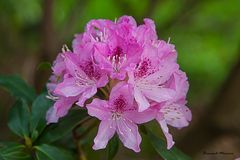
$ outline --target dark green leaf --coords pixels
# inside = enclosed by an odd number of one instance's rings
[[[57,148],[57,147],[45,144],[43,144],[39,146],[34,147],[36,148],[36,156],[38,160],[74,160],[74,157],[71,152],[65,150],[61,148]]]
[[[7,142],[9,143],[1,143],[0,148],[0,160],[31,160],[30,156],[26,151],[26,150],[25,146],[17,143],[11,142]]]
[[[152,144],[155,149],[162,157],[163,158],[166,160],[189,160],[192,159],[179,150],[174,146],[169,150],[167,149],[166,142],[162,139],[156,136],[149,130],[147,130],[147,134]]]
[[[108,154],[107,160],[113,160],[116,155],[118,151],[119,145],[119,141],[117,136],[116,135],[109,141],[107,149],[108,153],[107,156]]]
[[[2,86],[8,90],[13,96],[27,100],[27,102],[31,103],[35,98],[36,96],[35,92],[33,88],[26,84],[26,82],[22,80],[19,76],[13,75],[6,76],[0,75],[0,86]]]
[[[62,137],[71,132],[73,128],[79,124],[81,120],[83,120],[87,115],[86,111],[82,110],[71,110],[69,114],[65,117],[60,120],[61,121],[55,124],[52,124],[44,131],[42,135],[39,139],[39,142],[46,142],[50,143],[62,138]]]
[[[17,100],[16,102],[10,110],[9,116],[8,119],[8,125],[11,130],[17,135],[21,137],[29,137],[29,128],[30,112],[27,104],[25,100],[23,99],[19,99],[21,100]]]
[[[32,134],[31,136],[34,141],[41,133],[46,126],[47,125],[46,118],[46,113],[49,108],[53,105],[52,101],[46,98],[46,94],[41,94],[43,95],[38,96],[33,103],[32,108],[32,110],[31,125],[30,129]]]

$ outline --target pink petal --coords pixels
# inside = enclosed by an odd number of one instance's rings
[[[125,24],[125,25],[129,24],[129,28],[131,25],[133,27],[137,27],[137,24],[135,20],[132,16],[125,16],[127,15],[120,17],[117,22],[119,24]]]
[[[139,109],[138,107],[139,112],[141,112],[145,110],[150,107],[150,104],[146,98],[141,92],[140,90],[135,87],[134,90],[134,95],[135,99],[138,104]]]
[[[179,70],[175,73],[174,74],[174,78],[176,93],[176,98],[174,99],[178,100],[181,99],[185,99],[189,88],[189,84],[187,80],[186,74],[183,72]]]
[[[63,74],[65,71],[66,67],[64,61],[63,54],[60,53],[57,57],[55,61],[54,62],[52,69],[54,74],[59,76]]]
[[[158,55],[159,59],[164,60],[170,62],[176,62],[177,58],[177,53],[175,49],[175,46],[172,44],[170,44],[162,40],[159,40],[157,44],[158,46]]]
[[[116,125],[114,121],[110,120],[103,120],[102,122],[101,120],[99,127],[97,135],[94,140],[94,144],[93,149],[96,150],[105,148],[109,140],[112,138],[115,133],[116,129]]]
[[[158,65],[159,67],[159,64],[157,64],[158,60],[157,55],[158,51],[157,53],[157,48],[151,44],[147,44],[143,46],[145,47],[144,48],[141,56],[142,61],[145,57],[146,58],[151,60],[151,65],[153,61],[154,63],[154,65]]]
[[[98,88],[103,87],[107,84],[109,80],[108,79],[107,73],[105,73],[105,74],[100,77],[100,78],[96,83],[96,84]]]
[[[76,54],[72,53],[65,53],[64,56],[64,61],[66,65],[66,67],[68,71],[72,76],[76,76],[76,74],[78,74],[82,76],[83,77],[87,77],[87,75],[82,70],[79,66],[80,61],[79,63],[80,56]]]
[[[56,110],[54,107],[50,107],[47,112],[46,115],[47,124],[53,123],[57,123],[59,118],[60,117],[55,116],[57,115]]]
[[[72,44],[73,52],[76,53],[80,53],[82,50],[82,44],[84,43],[83,40],[83,34],[76,34],[74,40],[73,39]]]
[[[182,112],[184,115],[187,121],[191,121],[192,119],[192,115],[191,111],[188,107],[184,105],[184,106],[181,107]]]
[[[164,88],[157,86],[149,86],[151,85],[147,86],[150,87],[143,90],[142,88],[142,92],[147,98],[160,103],[161,102],[172,99],[175,94],[175,93],[173,89]]]
[[[129,69],[128,74],[128,83],[134,85],[135,81],[134,83],[134,72],[133,71],[135,67],[135,65],[131,65],[128,69]]]
[[[88,22],[85,31],[86,29],[86,32],[94,33],[97,32],[97,31],[98,30],[103,31],[104,28],[108,28],[107,29],[113,28],[114,24],[112,21],[104,19],[100,19],[96,20],[92,20]],[[96,31],[96,27],[98,29]]]
[[[83,92],[85,91],[86,87],[87,86],[81,85],[76,84],[76,82],[75,78],[65,78],[63,82],[57,85],[54,92],[55,94],[60,95],[67,97],[77,96]]]
[[[164,83],[168,80],[169,80],[170,76],[173,75],[174,72],[178,70],[179,66],[175,63],[163,62],[163,64],[162,62],[160,66],[158,63],[159,69],[160,70],[152,74],[145,78],[143,79],[146,81],[147,81],[152,84],[159,85],[163,84]]]
[[[57,123],[59,118],[63,117],[68,113],[69,109],[70,109],[77,99],[77,97],[68,98],[62,97],[54,103],[53,107],[50,108],[47,112],[46,117],[48,125],[50,123]]]
[[[140,152],[140,144],[142,139],[139,133],[137,125],[126,119],[121,119],[123,120],[117,120],[117,132],[119,136],[119,137],[122,142],[124,146],[135,151],[136,152]]]
[[[109,98],[110,103],[114,102],[114,100],[118,98],[120,96],[124,96],[124,98],[127,102],[128,105],[131,106],[133,105],[133,103],[132,88],[125,82],[120,82],[118,83],[112,88]]]
[[[147,42],[152,41],[153,41],[157,40],[157,36],[155,28],[155,26],[154,22],[150,19],[146,19],[148,18],[144,19],[144,22],[145,24],[138,26],[137,30],[136,31],[136,37],[139,43],[140,42],[144,44]]]
[[[130,38],[133,37],[133,32],[135,32],[137,25],[137,24],[133,17],[129,16],[123,16],[119,18],[116,24],[117,24],[117,29],[114,31],[116,31],[118,36],[120,36],[126,40],[132,39]]]
[[[167,149],[169,149],[173,146],[175,142],[173,140],[172,136],[169,132],[169,130],[167,126],[167,123],[163,120],[161,118],[157,118],[157,120],[159,123],[166,138],[167,142]]]
[[[174,127],[180,128],[185,127],[189,125],[189,122],[187,121],[191,120],[191,112],[186,106],[182,106],[178,104],[169,104],[171,105],[167,105],[160,109],[160,113],[161,112],[164,114],[164,118],[168,124]]]
[[[96,86],[92,86],[88,88],[87,88],[81,95],[78,102],[76,104],[83,107],[86,100],[90,98],[96,94],[97,93],[97,89]]]
[[[86,105],[88,112],[88,114],[97,118],[100,120],[105,120],[109,118],[110,116],[111,118],[111,113],[109,109],[108,110],[108,106],[107,101],[103,100],[101,100],[96,98],[94,99],[93,99],[92,103]]]
[[[107,45],[102,43],[97,43],[99,44],[95,44],[94,49],[94,60],[97,65],[100,65],[98,66],[102,69],[107,69],[109,71],[113,70],[112,69],[112,65],[107,58],[109,55],[110,50],[109,49]]]
[[[125,71],[122,69],[121,68],[119,72],[112,71],[110,75],[111,79],[113,79],[124,80],[126,76],[126,71]]]
[[[148,109],[141,112],[136,111],[138,110],[134,110],[126,111],[124,114],[124,118],[125,116],[127,120],[128,119],[134,122],[135,123],[140,124],[148,122],[154,119],[155,119],[156,115],[156,110]]]

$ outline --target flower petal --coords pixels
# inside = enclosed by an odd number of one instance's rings
[[[169,104],[160,109],[160,113],[161,111],[164,115],[164,118],[168,124],[174,127],[180,128],[188,126],[189,122],[187,121],[191,120],[191,111],[185,106],[184,106],[177,104]]]
[[[97,93],[97,87],[96,86],[92,86],[88,88],[87,88],[81,95],[78,102],[76,104],[80,106],[84,106],[85,101],[93,96]]]
[[[105,73],[99,78],[101,79],[97,80],[96,84],[98,88],[103,87],[108,83],[108,78],[107,73]]]
[[[134,110],[126,111],[124,114],[124,116],[125,118],[130,120],[134,122],[135,123],[140,124],[148,122],[152,120],[156,117],[156,110],[150,109],[148,109],[141,112],[136,111],[138,110]]]
[[[47,111],[46,118],[48,124],[51,123],[57,123],[59,118],[63,117],[67,114],[69,110],[77,99],[77,97],[73,97],[69,98],[61,97],[60,99],[56,101],[52,107]]]
[[[54,60],[52,69],[54,74],[59,76],[63,74],[64,73],[66,68],[65,65],[63,55],[60,53],[57,57],[55,61]]]
[[[169,130],[167,126],[167,123],[163,120],[161,118],[157,118],[158,123],[159,123],[166,138],[167,142],[167,149],[169,149],[173,146],[175,142],[173,140],[172,136],[169,132]]]
[[[164,88],[157,86],[152,86],[154,85],[150,86],[151,85],[147,86],[150,87],[143,90],[142,88],[142,92],[147,98],[160,103],[161,102],[172,99],[175,94],[174,90],[172,89]]]
[[[137,125],[126,119],[116,120],[117,124],[117,132],[119,136],[119,137],[122,142],[124,146],[135,151],[136,152],[140,152],[140,144],[142,139],[139,133]]]
[[[110,103],[114,103],[115,99],[116,99],[120,96],[123,96],[124,98],[127,102],[128,106],[132,106],[133,104],[134,97],[131,95],[133,95],[132,92],[132,87],[130,86],[125,82],[120,82],[118,83],[112,88],[109,98]]]
[[[88,78],[84,71],[79,67],[80,65],[80,61],[79,63],[80,57],[78,54],[72,53],[65,53],[64,56],[64,60],[66,67],[68,71],[72,76],[76,76],[76,74],[81,75],[81,77],[83,77]]]
[[[109,140],[114,136],[116,129],[116,125],[114,121],[110,120],[104,120],[100,123],[97,135],[94,140],[94,144],[93,149],[96,150],[105,148]]]
[[[104,70],[111,71],[112,69],[112,65],[107,58],[110,55],[106,54],[110,52],[110,51],[109,47],[106,44],[102,43],[98,43],[94,45],[94,51],[93,55],[95,56],[93,56],[95,63],[102,69],[106,69]]]
[[[135,87],[134,90],[134,95],[135,99],[138,104],[139,109],[138,107],[139,112],[141,112],[145,110],[150,107],[150,105],[148,101],[144,95],[143,95],[139,89]]]
[[[125,70],[121,68],[118,72],[112,71],[110,75],[111,79],[113,79],[124,80],[126,76],[126,71]]]
[[[79,83],[79,85],[76,83],[75,78],[65,78],[63,82],[57,85],[54,92],[55,94],[60,95],[67,97],[77,96],[78,95],[85,91],[86,87],[87,86],[81,85]]]
[[[129,28],[133,27],[133,28],[137,27],[137,24],[135,20],[132,16],[127,16],[125,15],[121,17],[117,20],[118,25],[119,24],[123,24],[127,27],[125,28]],[[124,34],[123,32],[122,34]]]
[[[161,62],[161,65],[157,64],[159,67],[159,71],[156,72],[150,75],[144,79],[147,82],[151,84],[160,85],[164,83],[168,80],[169,80],[170,76],[180,67],[175,63],[167,62]]]
[[[136,35],[137,41],[144,44],[145,42],[157,40],[157,35],[155,30],[155,26],[154,22],[150,19],[145,18],[144,21],[145,24],[138,26],[138,27],[136,31]]]
[[[187,80],[187,78],[185,73],[179,70],[178,72],[174,73],[174,78],[176,93],[176,98],[174,99],[178,100],[181,99],[185,99],[189,88],[189,84]]]
[[[158,46],[158,54],[159,52],[158,56],[160,60],[161,58],[163,61],[163,59],[169,62],[176,62],[177,58],[177,53],[175,49],[175,46],[174,45],[169,43],[170,42],[166,42],[163,40],[159,40],[157,44]]]
[[[93,99],[92,103],[86,105],[88,112],[88,114],[97,118],[100,120],[104,120],[108,119],[111,115],[111,113],[109,109],[107,107],[108,103],[107,105],[107,101],[103,100],[101,100],[96,98],[94,99]]]

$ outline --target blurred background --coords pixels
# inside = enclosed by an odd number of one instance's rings
[[[18,74],[36,89],[40,93],[52,71],[47,66],[48,62],[52,62],[56,56],[61,50],[63,43],[71,47],[71,42],[75,33],[83,32],[85,24],[91,19],[101,18],[114,20],[122,15],[131,15],[137,20],[138,24],[143,23],[143,18],[147,17],[152,18],[155,22],[159,38],[167,41],[170,36],[171,43],[175,44],[178,52],[178,61],[181,67],[187,74],[189,78],[190,86],[188,97],[188,106],[192,109],[193,119],[189,127],[179,130],[171,128],[177,147],[181,150],[195,159],[200,160],[224,160],[230,160],[240,157],[240,7],[240,0],[20,0],[0,0],[0,74]],[[13,102],[13,98],[4,90],[0,89],[0,141],[14,139],[14,137],[7,128],[7,114]],[[116,160],[161,160],[143,134],[142,152],[138,154],[123,148],[118,152]],[[97,131],[93,131],[93,135],[89,144],[85,146],[86,154],[90,160],[97,157],[101,160],[103,151],[94,152],[89,148],[92,144],[92,139]],[[149,124],[157,135],[162,133],[159,128],[155,122]]]

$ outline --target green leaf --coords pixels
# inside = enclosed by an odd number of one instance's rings
[[[47,125],[46,118],[46,113],[49,108],[53,105],[53,102],[50,100],[46,98],[46,93],[43,94],[37,97],[33,103],[32,107],[31,122],[30,129],[32,134],[31,136],[34,141],[42,132]]]
[[[10,110],[9,116],[8,119],[8,125],[11,130],[17,135],[21,137],[29,137],[29,128],[30,112],[27,103],[24,99],[19,99],[21,100],[17,100],[16,102]]]
[[[189,160],[192,159],[179,150],[174,146],[169,150],[167,149],[166,142],[162,139],[156,136],[149,130],[147,130],[147,134],[153,146],[157,152],[161,155],[163,159],[168,160]]]
[[[107,149],[108,154],[107,155],[107,160],[113,160],[116,155],[118,151],[119,145],[119,140],[117,136],[116,135],[109,141]]]
[[[75,159],[71,152],[68,151],[61,148],[57,148],[57,147],[45,144],[41,144],[43,145],[37,146],[35,147],[36,151],[36,154],[37,160],[73,160]]]
[[[59,122],[55,124],[51,124],[43,133],[40,137],[39,140],[39,142],[45,142],[50,143],[60,139],[72,131],[74,127],[76,127],[80,122],[80,121],[84,119],[87,115],[86,111],[81,109],[79,111],[79,109],[77,110],[71,110],[69,114],[66,117],[62,118]]]
[[[24,145],[12,142],[8,142],[6,143],[1,143],[0,146],[0,160],[31,160],[31,159],[30,155],[26,152],[26,149]]]
[[[22,98],[26,100],[27,100],[28,103],[30,103],[35,99],[36,95],[34,89],[27,84],[26,83],[26,82],[22,80],[19,76],[13,75],[4,76],[6,75],[0,75],[0,86],[2,86],[6,89],[14,96],[18,98]]]

